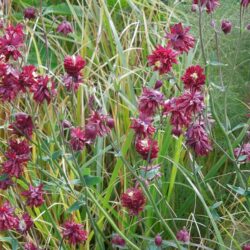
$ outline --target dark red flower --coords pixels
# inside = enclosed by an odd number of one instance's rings
[[[156,246],[158,246],[158,247],[162,245],[162,241],[163,241],[161,236],[158,234],[157,236],[156,234],[154,241]]]
[[[163,47],[160,45],[159,44],[149,57],[148,55],[148,62],[150,66],[153,66],[153,70],[155,71],[159,71],[160,74],[164,74],[170,72],[173,64],[177,64],[178,63],[177,58],[178,52],[177,52],[172,49],[168,47]]]
[[[245,245],[242,247],[242,250],[250,250],[250,243]]]
[[[196,122],[189,127],[186,133],[186,142],[189,147],[193,149],[196,154],[202,156],[208,155],[209,151],[213,150],[212,149],[211,142],[206,131],[202,122]]]
[[[114,234],[112,237],[112,241],[111,242],[113,246],[114,244],[114,247],[124,247],[126,244],[125,240],[119,235],[118,234]]]
[[[18,218],[15,216],[14,211],[15,209],[12,207],[11,206],[9,202],[3,202],[5,203],[1,206],[0,207],[0,231],[8,230],[13,229],[15,229],[18,223]]]
[[[143,159],[147,160],[148,159],[152,159],[157,158],[158,152],[159,150],[158,143],[157,141],[152,139],[148,137],[146,137],[143,139],[137,137],[135,141],[135,147],[137,152],[141,155]]]
[[[221,27],[222,31],[226,34],[230,33],[232,29],[232,23],[231,22],[227,20],[223,20],[221,23]]]
[[[204,73],[204,69],[201,66],[197,65],[193,65],[195,66],[190,66],[190,67],[186,69],[185,73],[181,78],[184,83],[184,85],[185,89],[189,89],[192,91],[202,90],[201,89],[202,87],[205,83],[206,77]]]
[[[65,119],[66,120],[63,120],[61,124],[63,129],[68,129],[72,127],[72,123],[69,121]]]
[[[106,118],[106,125],[111,129],[113,129],[115,127],[115,123],[113,118],[108,116]]]
[[[5,177],[3,174],[0,178],[1,178],[0,183],[0,190],[5,190],[9,188],[9,187],[13,185],[13,182],[9,176],[5,174]]]
[[[30,88],[32,86],[37,84],[37,76],[38,78],[36,71],[36,67],[33,65],[27,65],[22,68],[22,72],[20,74],[19,79],[19,83],[24,93],[26,91],[26,87]]]
[[[139,105],[138,103],[139,112],[145,117],[154,115],[157,110],[162,103],[164,98],[164,95],[160,92],[154,89],[152,89],[144,87],[143,90],[143,91],[139,99]]]
[[[13,176],[19,178],[23,171],[23,169],[30,158],[30,148],[28,142],[25,140],[19,142],[15,140],[11,140],[9,143],[9,147],[6,152],[5,154],[6,160],[3,164],[3,172],[9,175],[9,176]]]
[[[9,128],[11,128],[12,129],[14,134],[21,136],[27,136],[29,139],[32,135],[34,126],[32,121],[32,117],[27,114],[23,113],[20,112],[20,113],[15,114],[15,120],[14,122],[10,124]]]
[[[183,229],[178,232],[177,233],[176,238],[180,241],[187,243],[190,241],[190,236],[188,231],[184,228],[185,229]]]
[[[77,128],[71,128],[70,133],[71,138],[70,141],[71,146],[74,151],[79,151],[83,149],[85,145],[86,141],[85,132],[79,127],[75,127]]]
[[[220,5],[219,0],[193,0],[193,4],[192,8],[195,9],[199,9],[199,3],[201,7],[201,9],[206,8],[207,13],[211,13]],[[193,6],[196,5],[196,7]]]
[[[0,77],[2,77],[6,74],[8,66],[4,61],[3,62],[1,57],[0,59]]]
[[[76,92],[78,89],[80,85],[83,81],[83,80],[80,74],[76,76],[72,76],[67,74],[63,77],[63,83],[67,90],[67,91],[71,91],[72,93],[72,91]]]
[[[174,49],[180,52],[181,53],[186,52],[187,54],[189,50],[194,47],[195,41],[194,37],[193,36],[189,34],[190,27],[183,27],[182,23],[180,23],[170,26],[170,32],[166,34],[166,37],[169,41],[169,45]]]
[[[150,117],[148,118],[143,119],[137,118],[131,118],[132,123],[130,127],[131,128],[135,131],[136,135],[137,136],[141,138],[145,138],[146,137],[154,134],[155,130],[154,126],[152,124],[152,118]]]
[[[135,215],[137,216],[143,210],[146,203],[146,199],[141,189],[135,188],[128,188],[125,193],[122,194],[121,199],[122,206],[128,209],[131,215]]]
[[[23,192],[22,193],[23,196],[27,197],[27,201],[26,202],[28,206],[33,207],[37,207],[41,206],[44,202],[45,201],[43,197],[44,193],[43,186],[41,183],[40,185],[35,187],[35,186],[30,185],[28,190],[27,190]]]
[[[77,76],[79,75],[81,70],[85,67],[86,63],[86,61],[79,55],[75,55],[71,56],[66,56],[64,60],[64,66],[65,70],[69,75],[73,76]]]
[[[42,76],[38,77],[38,80],[36,84],[31,86],[31,91],[34,93],[33,98],[37,103],[41,103],[45,101],[46,100],[49,104],[51,100],[51,99],[56,93],[55,87],[53,82],[51,82],[50,78],[47,76],[43,77]]]
[[[24,213],[21,218],[20,218],[17,226],[17,230],[21,233],[24,234],[28,232],[28,231],[33,225],[34,224],[32,219],[29,215],[28,213]]]
[[[243,144],[242,146],[235,149],[234,150],[234,154],[237,160],[242,163],[246,163],[250,162],[250,143],[245,143],[247,144]]]
[[[73,32],[73,28],[70,22],[69,22],[65,20],[63,21],[59,24],[57,28],[57,32],[61,33],[65,35],[69,35],[68,34]]]
[[[81,224],[79,224],[73,221],[66,221],[63,225],[63,229],[62,234],[64,239],[68,240],[68,242],[73,245],[74,245],[82,243],[87,240],[88,235],[87,231],[83,230],[83,225]]]
[[[23,45],[24,39],[23,26],[20,24],[19,24],[15,26],[11,25],[6,28],[4,36],[0,38],[0,54],[4,55],[6,57],[6,61],[8,61],[10,57],[13,57],[14,60],[17,60],[20,56],[21,58],[21,52],[20,54],[19,48]]]
[[[163,83],[161,80],[157,80],[154,87],[155,90],[160,89],[162,87]]]
[[[241,0],[241,6],[245,8],[247,8],[250,3],[250,0]]]
[[[24,10],[23,15],[24,13],[24,18],[31,20],[31,19],[35,19],[36,17],[36,9],[33,7],[29,7],[25,9]]]
[[[27,242],[26,244],[25,242],[24,249],[25,250],[39,250],[39,249],[36,245],[31,242]]]

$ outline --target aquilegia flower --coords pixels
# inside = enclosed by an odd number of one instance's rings
[[[57,32],[61,33],[65,35],[69,35],[68,34],[73,32],[73,28],[70,22],[69,22],[65,20],[63,21],[59,24],[57,28]]]
[[[131,215],[135,215],[137,216],[143,210],[146,203],[146,199],[141,189],[135,188],[129,188],[126,192],[122,194],[121,199],[122,206],[128,209]]]
[[[24,234],[28,232],[28,231],[33,225],[33,221],[31,217],[30,217],[28,213],[24,213],[21,218],[20,218],[18,222],[17,229],[20,233]]]
[[[37,84],[37,78],[38,76],[36,72],[36,67],[33,65],[27,65],[23,67],[19,77],[19,85],[20,85],[23,92],[27,91],[26,90],[26,88],[29,88],[36,84]]]
[[[152,124],[152,119],[151,117],[147,117],[143,119],[139,118],[131,118],[132,124],[130,125],[130,129],[131,127],[135,132],[137,137],[138,136],[140,138],[144,138],[148,136],[153,135],[156,129],[155,128]]]
[[[80,55],[76,55],[70,56],[69,55],[65,57],[64,62],[64,66],[65,70],[69,75],[74,76],[78,76],[81,70],[85,67],[86,63],[86,62]]]
[[[185,52],[187,53],[190,49],[194,47],[195,41],[194,37],[193,36],[189,34],[190,28],[191,27],[183,27],[182,23],[178,23],[171,26],[170,27],[170,33],[169,31],[166,35],[166,37],[169,41],[168,44],[175,50],[180,52],[181,53]]]
[[[183,229],[177,232],[176,238],[180,241],[185,242],[183,243],[188,243],[190,240],[190,235],[188,231],[184,228]]]
[[[159,234],[158,233],[155,237],[154,241],[156,246],[159,246],[157,247],[161,246],[163,241],[161,235]]]
[[[157,158],[158,152],[159,150],[158,143],[157,141],[152,139],[153,138],[146,137],[142,139],[138,137],[137,137],[135,141],[135,147],[137,152],[141,155],[143,159],[147,160],[147,159],[151,160],[152,159]]]
[[[159,71],[159,72],[161,75],[167,73],[171,71],[172,67],[173,64],[177,64],[178,63],[177,58],[178,52],[169,47],[163,47],[160,45],[159,44],[149,57],[148,55],[148,62],[150,66],[153,66],[153,70],[155,71]]]
[[[88,235],[87,231],[83,230],[83,225],[81,224],[79,224],[73,221],[66,221],[63,225],[63,229],[62,234],[64,239],[68,240],[68,242],[73,245],[74,245],[82,243],[87,240]]]
[[[232,23],[230,21],[226,20],[222,20],[221,24],[221,28],[224,33],[227,34],[231,32],[232,28]]]
[[[33,207],[37,207],[41,206],[44,202],[44,196],[43,198],[44,193],[43,186],[41,183],[40,185],[36,186],[29,185],[29,189],[25,191],[21,192],[23,193],[21,194],[27,198],[26,202],[28,206]]]
[[[193,0],[193,4],[192,8],[194,9],[198,9],[199,7],[199,3],[201,7],[201,9],[206,8],[207,13],[211,13],[214,12],[215,9],[220,5],[219,0]]]
[[[5,203],[1,206],[0,207],[0,231],[8,230],[13,229],[15,229],[18,223],[18,218],[15,216],[14,211],[15,209],[12,207],[11,206],[9,202],[3,202]]]
[[[124,247],[126,244],[125,240],[119,235],[117,234],[113,234],[112,239],[112,241],[111,242],[114,247]]]
[[[84,130],[83,130],[79,127],[75,127],[77,128],[71,128],[70,133],[70,138],[71,136],[70,143],[70,144],[73,150],[75,151],[79,151],[83,149],[85,145],[86,141],[85,134]]]
[[[24,18],[31,20],[31,19],[35,19],[36,17],[36,9],[33,7],[29,7],[25,9],[24,10],[23,15],[24,13]]]
[[[241,0],[241,6],[245,8],[247,8],[250,3],[250,0]]]

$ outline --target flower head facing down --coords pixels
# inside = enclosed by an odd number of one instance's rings
[[[20,218],[18,222],[17,229],[20,233],[24,234],[28,232],[28,231],[33,225],[33,221],[31,217],[28,215],[30,214],[24,213],[21,218]]]
[[[70,138],[71,136],[70,143],[70,144],[73,150],[76,151],[80,151],[84,148],[86,141],[85,132],[79,127],[75,127],[77,128],[71,128],[70,133]]]
[[[68,241],[70,245],[71,244],[74,245],[82,243],[86,241],[88,237],[88,234],[86,230],[83,230],[83,225],[81,224],[79,224],[73,221],[66,221],[63,225],[63,229],[62,234],[64,239]]]
[[[156,129],[155,128],[152,124],[152,118],[150,117],[148,118],[141,119],[139,118],[131,118],[132,124],[131,122],[130,128],[131,128],[135,131],[136,135],[137,136],[141,138],[145,138],[145,137],[153,135]]]
[[[114,247],[124,247],[126,244],[125,240],[119,235],[117,234],[113,234],[111,242]]]
[[[73,32],[73,28],[70,22],[69,22],[65,20],[63,21],[59,24],[57,28],[57,32],[61,33],[66,36],[67,34],[68,36],[68,34]]]
[[[205,7],[208,14],[209,14],[215,11],[216,8],[220,5],[219,0],[193,0],[192,10],[198,10],[199,8],[199,4],[202,11]]]
[[[232,23],[230,21],[226,20],[222,20],[221,24],[221,28],[224,33],[227,34],[231,32],[232,28]]]
[[[177,23],[179,24],[175,24],[170,27],[170,33],[169,31],[166,35],[166,37],[169,41],[169,45],[175,50],[180,52],[181,53],[186,52],[187,54],[189,50],[194,47],[195,41],[194,37],[193,36],[189,34],[190,28],[191,27],[183,27],[182,23]]]
[[[148,55],[148,62],[150,66],[152,66],[154,71],[159,71],[159,75],[160,73],[161,75],[169,72],[172,70],[172,65],[178,63],[177,58],[178,52],[177,52],[169,47],[163,47],[160,45],[159,44],[149,57]]]
[[[14,211],[15,209],[12,207],[11,206],[9,202],[5,202],[1,207],[0,205],[0,231],[8,230],[16,228],[18,223],[18,218],[15,216]]]
[[[161,246],[163,241],[161,235],[159,234],[158,233],[155,237],[154,241],[156,246],[159,246],[157,247]]]
[[[243,8],[247,8],[250,3],[250,0],[241,0],[241,5]]]
[[[33,207],[37,207],[41,206],[44,202],[45,201],[43,196],[44,194],[43,185],[41,184],[37,186],[34,186],[30,185],[28,190],[27,190],[23,192],[22,191],[22,195],[26,197],[27,198],[26,202],[28,206]]]
[[[129,188],[126,192],[122,194],[121,198],[121,202],[122,206],[128,209],[131,215],[133,215],[137,216],[144,208],[146,203],[146,199],[141,189],[135,188]]]
[[[29,7],[25,9],[24,8],[23,16],[24,14],[24,18],[31,20],[31,19],[35,19],[36,17],[36,9],[33,7]]]
[[[85,67],[86,63],[86,61],[79,55],[74,55],[72,56],[66,56],[64,60],[64,65],[65,71],[66,71],[68,75],[73,76],[75,77],[79,75],[81,70]]]
[[[185,242],[183,243],[188,243],[190,240],[190,235],[188,231],[184,228],[184,229],[181,230],[177,232],[176,238],[180,241]]]
[[[149,159],[150,160],[156,158],[157,158],[158,152],[159,150],[158,143],[157,141],[152,139],[148,137],[146,137],[142,139],[138,137],[137,137],[135,141],[135,146],[136,150],[142,157],[145,160]]]
[[[27,65],[23,67],[19,77],[19,83],[22,91],[24,92],[26,91],[26,87],[27,88],[33,87],[32,86],[37,84],[37,78],[38,76],[36,72],[36,67],[33,65]]]

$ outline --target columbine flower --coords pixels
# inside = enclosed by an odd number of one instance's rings
[[[184,85],[185,89],[189,89],[192,91],[196,91],[201,90],[202,86],[205,84],[206,76],[205,76],[203,68],[198,65],[193,65],[195,66],[190,66],[190,67],[186,69],[185,73],[181,78],[184,83]]]
[[[63,22],[59,24],[57,28],[57,32],[61,33],[65,35],[69,35],[68,34],[73,32],[73,29],[71,23],[67,22],[69,21],[63,20],[65,21],[61,21]]]
[[[182,23],[178,23],[170,27],[170,32],[166,34],[166,38],[169,39],[169,45],[174,49],[180,52],[181,53],[185,52],[187,53],[190,49],[194,47],[195,41],[194,37],[193,36],[189,34],[190,27],[183,27]]]
[[[190,240],[190,236],[188,231],[184,228],[185,229],[183,229],[178,232],[177,233],[176,238],[180,241],[185,242],[183,243],[188,243]]]
[[[150,66],[153,66],[154,71],[159,71],[160,74],[164,74],[170,72],[173,64],[177,64],[178,63],[177,58],[178,52],[177,52],[172,49],[168,47],[163,47],[160,45],[159,44],[149,57],[148,55],[148,62]]]
[[[27,162],[30,158],[30,150],[29,145],[26,140],[21,141],[19,142],[15,140],[11,140],[9,143],[9,147],[6,152],[5,154],[6,160],[3,164],[3,172],[9,175],[9,176],[13,176],[17,178],[19,178],[23,171],[23,169]]]
[[[250,250],[250,244],[247,244],[243,246],[242,249],[243,250]]]
[[[87,240],[88,235],[87,231],[83,230],[83,225],[81,224],[79,224],[73,221],[66,221],[63,226],[63,232],[62,230],[63,238],[67,240],[68,240],[69,243],[73,245],[75,245],[81,243],[82,243]]]
[[[24,14],[24,18],[31,20],[31,19],[35,19],[36,17],[36,9],[33,7],[29,7],[25,9],[23,13]]]
[[[82,82],[82,78],[81,75],[76,76],[72,76],[67,74],[63,77],[63,83],[67,90],[67,91],[71,91],[72,93],[72,91],[76,92],[77,91],[79,87]]]
[[[32,135],[34,126],[32,120],[31,116],[27,115],[29,114],[21,113],[22,112],[15,114],[15,120],[14,122],[10,124],[9,128],[11,128],[12,129],[14,134],[21,136],[26,136],[30,138]]]
[[[220,5],[219,0],[193,0],[193,4],[192,9],[198,10],[199,8],[199,3],[201,7],[201,9],[206,8],[207,13],[211,13]]]
[[[142,94],[139,99],[139,106],[138,104],[139,112],[145,117],[154,115],[156,111],[160,105],[163,101],[164,95],[160,92],[154,89],[147,88],[143,88],[143,90]]]
[[[13,181],[11,179],[7,174],[5,177],[5,178],[0,180],[0,190],[5,190],[9,188],[9,187],[13,185]],[[2,175],[1,177],[3,177]]]
[[[8,230],[13,229],[15,229],[18,223],[18,219],[15,215],[14,212],[14,208],[12,207],[11,206],[9,202],[5,202],[1,207],[0,205],[0,231]]]
[[[36,67],[33,65],[27,65],[23,67],[19,77],[19,84],[21,87],[23,92],[27,91],[26,90],[26,88],[29,88],[36,84],[37,84],[37,80]]]
[[[143,159],[147,160],[148,158],[151,159],[157,158],[158,152],[159,150],[158,143],[157,141],[152,139],[148,137],[142,139],[138,137],[137,137],[135,141],[135,147],[137,152],[141,155]]]
[[[141,189],[135,188],[128,188],[125,193],[122,194],[121,199],[122,206],[128,209],[131,215],[135,215],[137,216],[143,210],[146,203],[146,199]]]
[[[154,134],[155,130],[154,126],[152,124],[152,118],[150,117],[148,118],[143,119],[137,118],[131,118],[132,123],[130,127],[131,128],[135,131],[136,135],[137,136],[141,138],[145,138],[146,137]]]
[[[21,218],[20,218],[17,226],[17,230],[21,233],[23,234],[27,233],[29,229],[33,226],[33,221],[31,217],[28,215],[30,214],[24,213]]]
[[[36,245],[31,242],[27,242],[26,244],[25,242],[24,249],[27,250],[39,250],[39,249]]]
[[[33,207],[37,207],[41,206],[44,202],[45,201],[43,197],[44,193],[43,186],[41,183],[40,185],[36,187],[31,185],[30,184],[29,189],[23,192],[22,193],[23,196],[27,197],[27,201],[26,202],[28,206]]]
[[[245,8],[247,8],[250,3],[250,0],[241,0],[241,6]]]
[[[65,70],[69,75],[74,76],[78,76],[81,70],[85,67],[86,63],[86,61],[79,55],[74,55],[72,56],[66,56],[64,60],[64,66]]]
[[[234,154],[236,158],[237,160],[238,158],[238,161],[242,163],[246,163],[250,162],[250,143],[247,143],[243,145],[242,146],[235,149],[234,150]]]
[[[221,23],[221,27],[222,31],[226,34],[230,33],[232,29],[232,23],[231,22],[227,20],[223,20]]]
[[[126,244],[125,240],[120,236],[118,234],[114,234],[112,237],[112,241],[111,242],[114,247],[124,247]]]
[[[19,48],[23,45],[24,39],[23,26],[20,24],[19,24],[15,26],[9,25],[5,30],[5,34],[4,36],[0,38],[0,54],[4,55],[6,57],[6,61],[8,61],[10,57],[13,57],[14,60],[17,60],[20,56],[21,58],[21,52],[20,54]]]
[[[207,133],[202,122],[196,122],[189,127],[186,133],[186,141],[187,145],[193,149],[197,155],[203,156],[208,154],[212,149],[211,143]]]
[[[162,87],[163,83],[161,80],[157,80],[154,87],[155,90],[160,89]]]
[[[42,103],[46,100],[49,104],[50,103],[52,96],[56,94],[54,83],[49,80],[51,79],[47,76],[44,77],[40,76],[39,78],[38,76],[38,80],[36,84],[31,86],[31,91],[34,93],[33,98],[37,103]]]
[[[83,149],[85,145],[86,141],[85,134],[84,130],[83,130],[79,127],[75,127],[77,128],[71,128],[70,133],[71,138],[70,141],[71,146],[74,151],[79,151]]]
[[[162,238],[158,233],[155,237],[154,241],[156,246],[160,247],[162,244]]]

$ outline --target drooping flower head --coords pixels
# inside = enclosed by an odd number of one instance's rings
[[[209,14],[213,12],[214,12],[215,9],[220,5],[219,0],[193,0],[193,3],[192,10],[198,10],[199,8],[199,4],[201,8],[202,9],[206,8],[207,13],[209,13]]]
[[[44,202],[45,201],[43,196],[44,194],[43,185],[41,184],[37,186],[34,186],[30,185],[28,190],[27,190],[23,192],[22,191],[22,195],[26,197],[27,198],[26,202],[28,206],[33,207],[37,207],[41,206]]]
[[[194,47],[195,41],[194,37],[193,36],[189,34],[190,28],[191,27],[183,27],[182,23],[180,23],[170,26],[170,32],[166,34],[166,37],[169,41],[169,45],[175,50],[180,52],[181,53],[186,52],[187,54],[189,50]]]
[[[158,233],[155,237],[154,241],[156,246],[160,247],[162,244],[162,240],[163,242],[161,235],[159,234]]]
[[[133,215],[137,216],[143,210],[146,203],[146,199],[141,189],[135,188],[129,188],[126,192],[122,194],[121,198],[121,202],[122,206],[128,209],[131,215]]]
[[[70,22],[69,22],[65,20],[63,21],[59,24],[57,28],[57,32],[64,34],[65,36],[68,35],[68,34],[73,32],[73,28]]]
[[[85,145],[86,141],[85,134],[84,130],[83,130],[79,127],[75,127],[77,128],[71,128],[70,133],[70,144],[73,150],[75,151],[79,151],[83,149]]]
[[[176,238],[180,241],[185,242],[183,243],[188,243],[190,240],[190,235],[188,231],[184,228],[184,229],[181,230],[177,232]]]
[[[32,121],[32,117],[29,115],[25,113],[20,112],[20,113],[15,114],[15,120],[14,122],[10,124],[9,129],[10,127],[13,131],[13,133],[19,136],[25,136],[29,138],[32,136],[34,126]]]
[[[185,89],[189,89],[192,91],[200,91],[202,87],[203,87],[205,83],[206,77],[204,73],[204,69],[200,66],[199,65],[195,65],[187,68],[184,74],[181,79],[184,83],[184,85]]]
[[[136,150],[142,157],[145,160],[149,159],[150,160],[156,158],[157,158],[158,152],[159,150],[158,143],[157,141],[152,139],[148,137],[146,137],[142,139],[138,137],[137,137],[135,141],[135,146]]]
[[[131,118],[132,123],[131,124],[130,128],[132,128],[135,132],[137,137],[144,138],[148,136],[153,135],[156,129],[155,128],[152,124],[152,119],[151,117],[147,117],[143,119],[137,118]]]
[[[77,76],[72,76],[68,74],[67,74],[63,76],[63,85],[66,87],[67,91],[73,92],[71,91],[75,92],[77,91],[80,85],[83,81],[82,76],[80,74]]]
[[[112,241],[111,242],[114,247],[124,247],[126,244],[125,240],[119,235],[117,234],[113,234],[112,239]]]
[[[0,231],[8,230],[13,229],[15,229],[18,223],[18,218],[15,216],[14,211],[15,209],[11,206],[9,202],[3,202],[5,203],[1,206],[0,207]]]
[[[20,233],[25,234],[27,233],[29,229],[33,226],[33,221],[31,217],[30,217],[28,213],[24,213],[21,218],[20,218],[18,222],[17,229]]]
[[[85,67],[86,63],[86,61],[79,55],[74,55],[72,56],[66,56],[64,60],[64,67],[66,72],[71,76],[77,76],[79,75],[81,70]]]
[[[79,224],[73,221],[66,221],[63,225],[63,230],[62,232],[63,238],[69,242],[69,244],[75,245],[78,244],[85,242],[87,240],[88,234],[86,230],[83,230],[83,225],[81,224]]]
[[[24,8],[23,16],[24,14],[24,18],[31,20],[31,19],[35,19],[36,17],[36,9],[33,7],[29,7],[25,9]]]
[[[232,28],[232,23],[230,21],[226,20],[222,20],[221,24],[221,28],[224,33],[227,34],[231,32]]]
[[[23,67],[19,77],[19,83],[21,87],[23,92],[27,91],[26,90],[26,88],[28,88],[32,87],[32,86],[37,84],[37,78],[38,76],[36,72],[36,67],[33,65],[27,65]]]
[[[178,63],[177,58],[178,52],[177,52],[169,47],[163,47],[160,45],[159,44],[149,57],[148,55],[148,62],[150,66],[153,66],[153,70],[155,71],[159,71],[159,75],[160,73],[161,75],[169,72],[172,70],[172,65]]]
[[[241,0],[241,6],[245,8],[247,8],[250,3],[250,0]]]
[[[15,140],[11,140],[9,143],[9,146],[5,154],[6,160],[3,164],[3,172],[7,174],[12,177],[13,176],[17,178],[19,178],[23,171],[23,169],[30,158],[30,148],[28,142],[25,140],[19,142]]]

